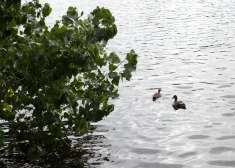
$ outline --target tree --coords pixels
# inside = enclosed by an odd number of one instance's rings
[[[50,14],[52,10],[49,4],[41,5],[38,0],[34,0],[21,6],[21,0],[2,0],[0,3],[0,22],[6,24],[0,24],[0,106],[0,118],[9,122],[9,137],[10,142],[9,147],[10,151],[20,151],[26,153],[29,159],[33,160],[37,156],[41,155],[47,152],[49,146],[55,148],[61,145],[70,146],[67,136],[70,131],[84,134],[89,128],[90,122],[97,122],[114,110],[114,105],[108,103],[109,99],[118,97],[118,89],[119,81],[124,79],[130,80],[132,72],[136,70],[137,60],[137,55],[132,49],[122,62],[115,52],[108,54],[105,50],[106,43],[117,34],[117,29],[114,23],[115,19],[108,9],[98,7],[92,11],[88,18],[82,20],[83,11],[80,15],[74,7],[69,7],[66,15],[62,16],[62,21],[56,21],[55,25],[50,29],[45,23],[45,18]],[[4,133],[1,129],[0,134],[0,145],[3,146],[4,142]]]

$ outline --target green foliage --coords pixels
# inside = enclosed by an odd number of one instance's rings
[[[87,132],[90,122],[97,122],[114,110],[114,105],[108,103],[109,99],[118,97],[118,89],[119,81],[124,79],[130,80],[132,72],[136,70],[137,60],[137,54],[132,50],[127,54],[126,58],[122,62],[114,51],[108,55],[105,50],[106,43],[117,34],[117,29],[114,23],[115,19],[108,9],[98,7],[91,13],[87,19],[81,19],[83,13],[79,14],[76,8],[72,7],[68,8],[67,14],[62,17],[62,22],[57,20],[55,24],[50,30],[45,23],[45,18],[50,14],[52,10],[48,4],[42,5],[36,0],[27,3],[20,7],[22,1],[8,0],[0,3],[0,22],[5,24],[0,24],[0,94],[0,118],[9,121],[9,134],[11,141],[9,147],[10,151],[21,151],[25,153],[29,160],[36,160],[36,156],[45,154],[49,147],[57,147],[61,145],[71,147],[67,139],[68,132],[73,131],[83,134]],[[3,136],[4,132],[0,131],[0,146],[2,146],[4,141]]]

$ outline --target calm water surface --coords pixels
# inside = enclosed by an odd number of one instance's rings
[[[108,44],[107,51],[116,51],[122,58],[132,47],[139,55],[139,61],[138,68],[131,81],[122,83],[120,87],[120,98],[113,101],[115,105],[115,111],[101,122],[96,123],[98,129],[93,135],[102,137],[94,148],[97,152],[89,161],[92,167],[105,167],[118,167],[139,168],[143,167],[176,168],[193,168],[235,167],[235,92],[234,88],[235,76],[235,2],[231,0],[132,0],[119,1],[103,0],[97,1],[57,0],[49,2],[54,9],[47,22],[51,25],[65,13],[68,6],[76,6],[80,12],[84,11],[86,15],[97,6],[103,6],[109,8],[115,17],[118,28],[118,35]],[[173,94],[178,94],[179,99],[186,103],[187,110],[174,111],[171,105]],[[152,96],[158,88],[162,88],[163,97],[158,101],[152,103]]]

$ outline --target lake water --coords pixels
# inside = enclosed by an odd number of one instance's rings
[[[234,87],[235,79],[235,36],[235,2],[231,0],[134,0],[119,1],[101,0],[77,1],[73,0],[50,1],[53,11],[46,23],[53,25],[56,19],[60,19],[66,11],[68,6],[76,6],[80,12],[84,11],[86,15],[98,6],[108,8],[115,17],[118,30],[118,34],[107,46],[107,51],[116,51],[123,58],[130,49],[134,49],[139,56],[139,61],[137,69],[130,83],[125,81],[120,86],[120,97],[112,101],[115,105],[115,111],[103,120],[94,124],[97,128],[90,136],[97,137],[92,144],[84,144],[84,148],[91,147],[95,154],[89,159],[90,167],[102,167],[115,168],[119,167],[128,168],[203,168],[226,167],[235,167],[235,91]],[[187,110],[174,110],[171,105],[175,94],[186,104]],[[152,101],[152,96],[158,88],[162,88],[162,98],[155,102]]]

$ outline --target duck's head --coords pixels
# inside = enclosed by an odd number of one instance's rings
[[[178,98],[177,97],[175,94],[172,99]]]
[[[175,94],[172,99],[173,99],[177,100],[177,96]]]
[[[158,93],[160,93],[161,89],[160,87],[158,90]]]

